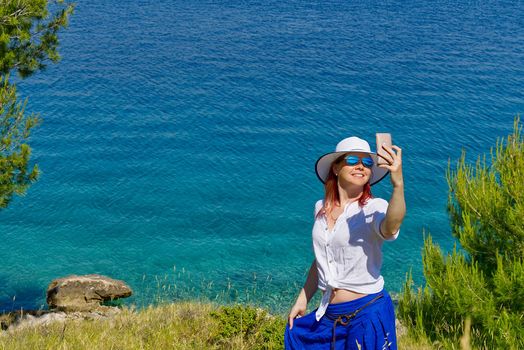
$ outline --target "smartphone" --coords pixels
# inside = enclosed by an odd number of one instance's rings
[[[376,133],[376,149],[378,157],[377,162],[379,164],[388,164],[388,162],[383,158],[379,156],[381,155],[386,156],[387,158],[388,154],[382,147],[382,145],[387,145],[385,146],[391,147],[392,145],[392,138],[390,133]]]

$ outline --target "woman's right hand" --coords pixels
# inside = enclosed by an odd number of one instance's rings
[[[291,310],[288,317],[289,327],[290,331],[293,327],[293,323],[295,318],[300,317],[305,315],[307,308],[307,300],[303,300],[306,298],[303,298],[299,297],[294,305]]]
[[[303,316],[306,314],[308,301],[312,298],[318,288],[318,280],[316,260],[313,260],[309,270],[305,285],[301,290],[294,305],[291,310],[288,317],[289,329],[291,330],[293,327],[293,323],[295,318]]]

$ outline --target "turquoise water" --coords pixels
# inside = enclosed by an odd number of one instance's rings
[[[250,300],[282,311],[288,308],[301,285],[312,258],[311,235],[313,204],[323,193],[313,169],[316,160],[348,135],[358,135],[372,142],[375,131],[391,131],[395,143],[403,148],[408,213],[398,241],[386,245],[383,272],[388,290],[399,291],[410,268],[418,284],[423,282],[420,251],[425,230],[447,251],[453,247],[446,210],[447,189],[445,173],[449,159],[454,164],[464,147],[470,160],[488,151],[498,138],[511,132],[514,115],[524,110],[524,11],[521,2],[375,4],[338,2],[305,5],[301,2],[233,3],[228,2],[144,1],[126,2],[93,0],[79,3],[68,30],[61,35],[62,62],[18,84],[21,97],[29,97],[27,110],[41,114],[45,122],[33,133],[34,158],[43,174],[25,195],[0,212],[0,236],[4,245],[0,281],[0,310],[38,308],[45,303],[45,289],[52,279],[70,274],[100,273],[127,281],[136,292],[131,302],[145,305],[158,297]],[[392,189],[388,180],[373,187],[374,195],[388,199]]]

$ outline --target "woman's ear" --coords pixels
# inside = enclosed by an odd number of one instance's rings
[[[338,175],[340,171],[340,164],[333,163],[335,164],[332,165],[332,169],[335,176],[339,176]]]

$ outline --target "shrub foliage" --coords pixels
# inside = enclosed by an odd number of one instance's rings
[[[211,313],[217,324],[217,331],[214,338],[218,344],[229,341],[231,338],[238,337],[242,338],[248,343],[254,344],[249,348],[258,349],[282,349],[284,345],[283,340],[283,336],[286,320],[278,317],[270,316],[265,310],[243,305],[234,305],[230,306],[224,306]]]
[[[491,153],[490,163],[483,156],[473,165],[467,164],[464,151],[454,171],[450,167],[447,174],[449,189],[448,207],[453,235],[461,245],[445,256],[438,245],[434,244],[430,235],[425,238],[423,253],[423,264],[426,286],[413,292],[411,275],[408,275],[399,305],[399,316],[416,336],[425,337],[445,348],[457,348],[462,334],[469,333],[473,348],[524,349],[524,140],[522,136],[522,126],[517,116],[513,133],[504,140],[499,140]],[[467,319],[471,322],[471,329],[463,329]]]
[[[22,102],[18,101],[16,90],[16,85],[9,80],[10,73],[15,72],[22,78],[27,77],[39,70],[44,68],[47,61],[56,62],[60,58],[57,50],[59,42],[57,34],[59,30],[67,25],[68,18],[74,7],[59,0],[0,0],[0,209],[6,207],[15,194],[20,195],[24,193],[27,188],[38,176],[38,170],[36,166],[29,166],[31,150],[27,142],[31,130],[40,120],[33,114],[28,115],[24,113],[26,101]],[[50,12],[49,7],[55,9],[54,13]]]

